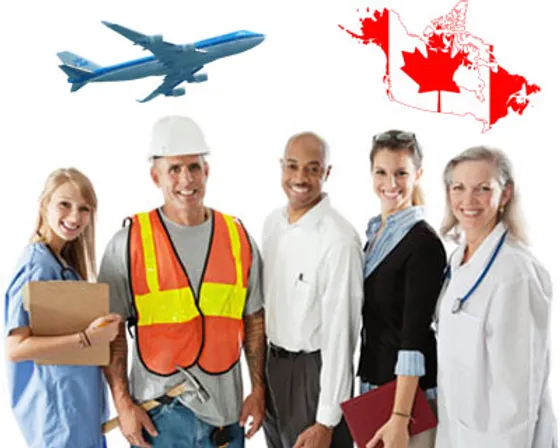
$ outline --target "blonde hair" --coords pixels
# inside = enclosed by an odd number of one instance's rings
[[[70,182],[77,186],[83,198],[91,209],[91,215],[90,222],[84,230],[75,240],[67,242],[63,249],[62,254],[69,265],[85,280],[94,281],[96,277],[95,234],[95,222],[97,207],[97,198],[92,184],[88,177],[75,168],[64,168],[56,170],[49,175],[39,199],[39,210],[37,223],[30,242],[34,243],[39,242],[48,243],[52,231],[46,219],[47,208],[54,192],[65,183]]]
[[[420,185],[418,184],[414,186],[412,194],[412,205],[415,206],[425,205],[424,193]]]
[[[370,164],[370,168],[373,168],[373,163],[376,153],[384,149],[394,152],[401,151],[408,151],[416,170],[422,169],[423,153],[421,147],[416,138],[415,134],[396,129],[392,129],[376,135],[373,138],[372,147],[369,154]],[[418,181],[413,189],[412,196],[412,206],[420,206],[425,205],[425,195]]]
[[[522,243],[527,244],[528,240],[525,229],[524,221],[521,213],[519,201],[519,195],[516,190],[513,175],[513,171],[511,162],[504,152],[498,149],[481,146],[475,146],[467,149],[449,161],[444,170],[443,179],[446,192],[446,203],[443,221],[440,230],[442,236],[457,242],[461,235],[458,221],[453,214],[450,206],[449,187],[452,182],[452,175],[456,166],[465,161],[486,161],[494,165],[495,169],[495,178],[503,189],[510,184],[511,192],[511,198],[505,205],[502,212],[498,212],[498,221],[502,221],[512,236]]]

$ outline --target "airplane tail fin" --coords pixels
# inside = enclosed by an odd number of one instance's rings
[[[78,83],[72,83],[71,92],[74,92],[80,89],[87,84],[85,83],[87,82],[82,82]]]
[[[63,64],[72,67],[80,68],[89,72],[93,72],[97,69],[101,68],[101,66],[93,62],[74,53],[67,51],[57,53],[57,55]]]
[[[72,83],[71,92],[75,92],[84,86],[88,81],[83,81],[75,82],[71,81],[72,78],[77,79],[83,78],[86,74],[87,75],[91,74],[91,72],[76,67],[72,67],[67,65],[59,65],[59,67],[68,77],[70,82]]]

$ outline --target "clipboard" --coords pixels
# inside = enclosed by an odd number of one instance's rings
[[[24,307],[29,313],[32,334],[39,336],[55,336],[75,333],[85,330],[94,319],[109,314],[109,289],[107,284],[82,281],[33,281],[26,284],[23,290],[23,301]],[[110,345],[106,344],[92,347],[69,349],[45,359],[35,360],[36,364],[59,365],[90,365],[105,366],[109,364],[110,358]]]

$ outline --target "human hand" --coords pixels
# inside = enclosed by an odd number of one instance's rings
[[[366,448],[378,448],[379,443],[382,442],[382,448],[407,448],[409,443],[408,418],[402,416],[392,415],[392,417],[386,422],[384,426],[380,428],[372,439],[366,444]]]
[[[253,389],[252,393],[246,398],[243,404],[240,417],[240,426],[244,427],[250,415],[252,419],[249,425],[249,429],[246,434],[246,438],[249,439],[257,432],[262,425],[264,419],[265,407],[265,396],[263,387],[260,387]]]
[[[319,423],[315,423],[304,431],[299,435],[293,448],[329,448],[331,443],[333,429]]]
[[[113,341],[116,337],[119,331],[119,325],[122,320],[121,315],[113,313],[98,318],[91,322],[85,332],[92,346],[99,345]]]
[[[152,446],[143,438],[142,430],[145,429],[152,437],[156,437],[158,433],[148,413],[140,406],[130,401],[123,405],[116,406],[118,415],[120,428],[123,435],[131,445],[142,448],[149,448]]]

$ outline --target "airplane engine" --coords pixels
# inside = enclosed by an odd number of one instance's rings
[[[199,83],[204,82],[208,80],[208,75],[205,73],[199,73],[201,74],[197,74],[193,75],[192,80],[192,82],[197,83]]]
[[[140,39],[140,43],[144,45],[150,44],[154,44],[159,43],[163,41],[163,36],[161,35],[154,35],[150,36],[145,37],[147,38]]]
[[[170,92],[164,95],[166,96],[177,97],[185,95],[185,89],[183,88],[175,88]]]
[[[184,44],[182,45],[178,45],[179,48],[181,52],[187,53],[189,52],[193,52],[196,48],[194,44]]]

